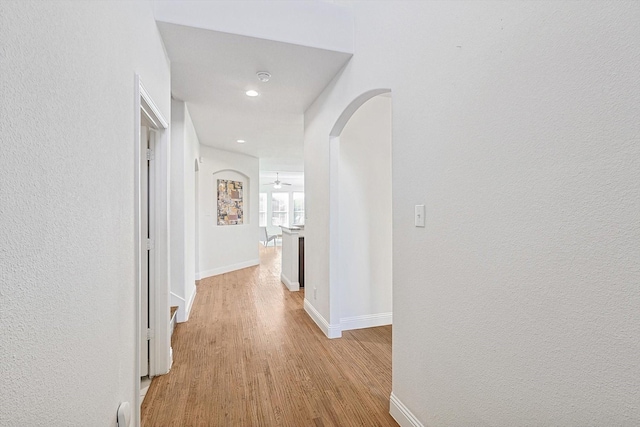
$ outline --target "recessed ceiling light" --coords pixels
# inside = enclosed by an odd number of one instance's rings
[[[237,143],[241,143],[241,144],[246,142],[246,141],[242,139],[238,139],[237,142]]]
[[[247,92],[246,90],[246,95],[250,97],[255,97],[259,95],[259,93],[257,91],[253,90],[248,90]]]
[[[261,71],[257,73],[257,75],[258,79],[262,82],[268,82],[271,76],[271,74],[265,71]]]

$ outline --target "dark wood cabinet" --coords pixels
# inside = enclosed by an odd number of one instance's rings
[[[300,287],[304,287],[304,237],[301,237],[298,239],[299,243],[299,257],[298,261],[299,281]]]

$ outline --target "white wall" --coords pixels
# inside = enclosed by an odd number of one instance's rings
[[[200,269],[199,278],[215,275],[259,264],[258,244],[255,237],[258,233],[258,212],[259,176],[258,159],[250,156],[224,151],[201,145],[200,150],[202,161],[200,165],[199,180],[199,208],[200,212],[199,237],[199,245],[200,249],[199,260]],[[217,179],[224,179],[240,181],[244,182],[244,206],[245,220],[242,225],[217,226]]]
[[[170,71],[149,5],[145,2],[4,2],[0,2],[0,204],[0,377],[0,425],[25,426],[61,425],[114,426],[119,402],[130,401],[137,419],[135,364],[136,309],[134,187],[134,74],[139,73],[145,86],[166,118],[170,118]]]
[[[196,276],[196,211],[196,180],[195,163],[199,157],[199,141],[187,107],[185,103],[174,99],[172,103],[171,144],[171,249],[171,305],[179,307],[177,314],[178,323],[188,320],[190,310],[196,294],[195,280]]]
[[[339,257],[340,321],[342,330],[391,324],[392,300],[392,227],[391,172],[391,98],[386,95],[372,98],[359,108],[350,119],[340,135],[339,146]]]
[[[354,2],[356,45],[354,58],[305,114],[305,168],[308,217],[306,227],[306,287],[317,287],[318,298],[305,301],[331,324],[339,317],[329,305],[329,132],[346,106],[361,93],[377,87],[393,90],[393,376],[393,410],[406,426],[410,417],[398,414],[402,407],[427,426],[466,425],[640,425],[640,363],[640,313],[640,244],[640,172],[636,161],[640,156],[640,85],[640,48],[636,42],[640,8],[638,2],[494,2]],[[414,228],[415,204],[427,205],[426,228]]]

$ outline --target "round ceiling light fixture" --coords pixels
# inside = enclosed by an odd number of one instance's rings
[[[239,139],[235,142],[242,144],[246,142],[246,141],[242,139]]]
[[[268,82],[270,79],[271,78],[271,74],[265,71],[261,71],[257,72],[257,74],[258,79],[262,82]]]
[[[256,97],[260,94],[258,92],[252,89],[253,90],[248,90],[245,92],[247,96],[252,97]]]

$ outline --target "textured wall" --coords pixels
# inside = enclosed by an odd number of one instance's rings
[[[601,425],[640,425],[640,317],[640,167],[640,84],[640,50],[638,43],[639,2],[351,2],[357,27],[355,55],[348,66],[307,112],[305,119],[305,164],[309,217],[305,233],[319,240],[310,244],[308,282],[318,286],[317,310],[328,316],[328,164],[329,132],[342,111],[357,96],[370,89],[390,87],[393,94],[393,188],[394,306],[393,391],[400,401],[426,426]],[[427,228],[413,227],[413,205],[425,203]]]
[[[135,402],[135,344],[134,155],[134,72],[138,72],[164,115],[170,118],[169,68],[148,3],[142,2],[55,2],[1,1],[0,10],[0,274],[0,426],[49,426],[54,425],[115,426],[116,409],[121,401]]]

